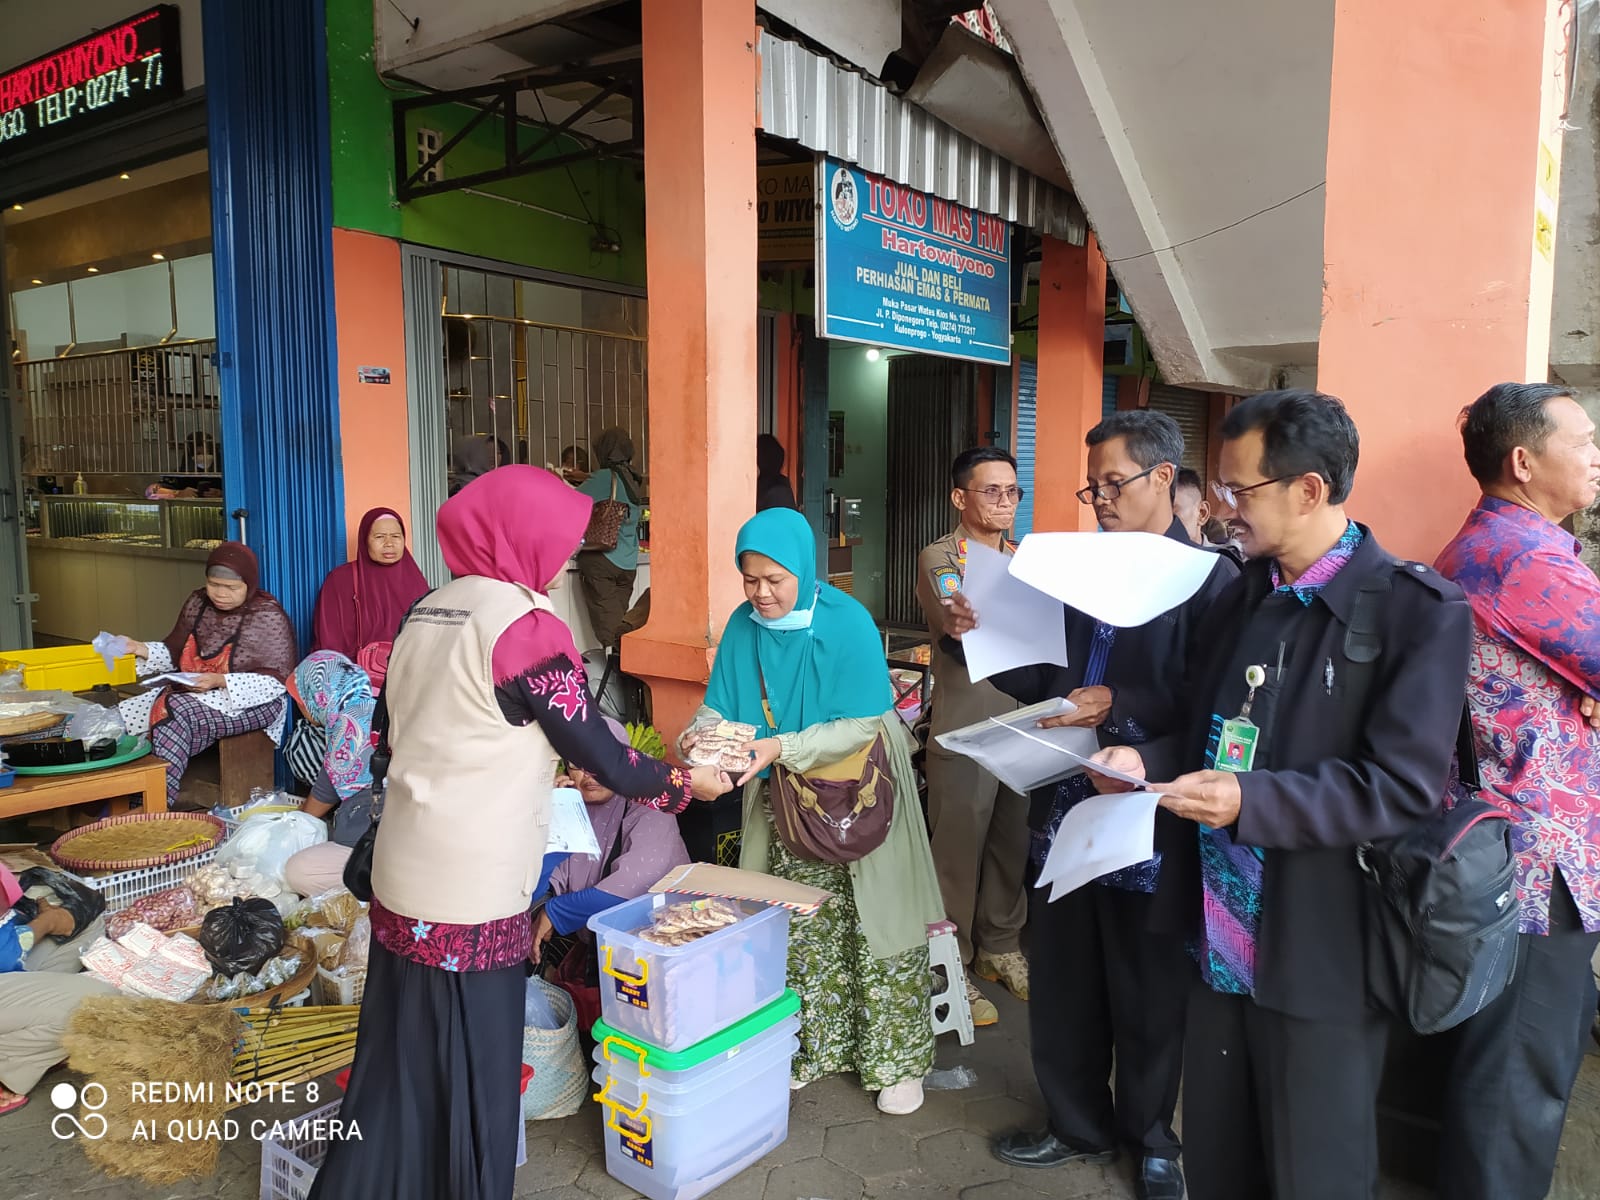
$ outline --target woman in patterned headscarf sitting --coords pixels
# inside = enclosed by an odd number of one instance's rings
[[[184,677],[163,681],[162,687],[125,700],[119,706],[129,734],[150,733],[153,752],[167,763],[168,806],[178,808],[181,783],[191,757],[224,738],[262,730],[281,744],[287,723],[286,682],[299,654],[291,622],[276,599],[261,588],[256,554],[241,543],[226,542],[211,552],[206,564],[205,585],[187,598],[170,633],[163,640],[147,644],[129,639],[141,679],[177,672]]]

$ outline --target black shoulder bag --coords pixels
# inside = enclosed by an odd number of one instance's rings
[[[1355,854],[1366,883],[1366,959],[1371,1002],[1424,1035],[1446,1031],[1475,1014],[1499,996],[1515,972],[1519,917],[1510,821],[1505,811],[1479,797],[1481,781],[1465,697],[1457,737],[1458,775],[1471,796],[1425,819],[1397,837],[1361,844]],[[1357,595],[1344,653],[1356,668],[1358,711],[1366,711],[1366,696],[1382,646],[1381,619],[1392,586],[1387,572],[1363,584]]]
[[[373,816],[371,823],[352,848],[342,875],[344,886],[359,900],[369,903],[372,899],[372,864],[387,774],[391,759],[388,733],[389,719],[387,700],[388,677],[386,676],[374,709],[372,728],[374,743],[370,758],[370,773],[372,778]]]

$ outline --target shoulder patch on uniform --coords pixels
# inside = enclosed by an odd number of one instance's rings
[[[1447,600],[1458,598],[1460,593],[1456,585],[1427,564],[1415,561],[1397,560],[1395,564],[1395,571],[1399,576],[1410,579],[1442,598]]]
[[[935,588],[939,597],[944,598],[952,597],[960,591],[962,579],[960,571],[954,568],[942,568],[933,570],[932,575]]]

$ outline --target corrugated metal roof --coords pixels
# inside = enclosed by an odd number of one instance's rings
[[[865,77],[764,29],[761,36],[761,111],[763,131],[854,164],[906,186],[954,201],[1081,246],[1086,240],[1087,224],[1082,208],[1071,194],[1027,172]]]

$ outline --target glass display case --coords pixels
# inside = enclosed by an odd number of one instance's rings
[[[25,508],[28,537],[34,540],[80,549],[101,548],[111,551],[203,558],[225,537],[221,500],[155,500],[67,495],[27,496]]]

